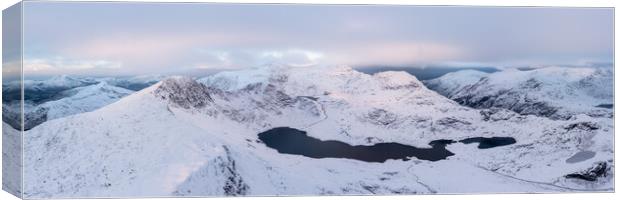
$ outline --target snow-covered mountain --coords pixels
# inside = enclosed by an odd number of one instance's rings
[[[22,147],[21,132],[13,128],[9,125],[3,122],[2,125],[2,183],[3,190],[11,193],[16,196],[21,196],[22,171],[23,167],[21,163],[22,155]]]
[[[424,80],[424,84],[430,89],[434,90],[443,95],[449,97],[453,95],[468,86],[476,83],[482,78],[488,76],[488,73],[476,70],[462,70],[459,71],[448,73],[438,78],[425,81]]]
[[[88,78],[74,77],[65,75],[61,75],[42,80],[26,79],[22,81],[14,81],[3,83],[3,103],[12,101],[21,100],[22,83],[23,83],[24,97],[25,99],[34,103],[40,103],[51,100],[57,99],[62,97],[57,95],[59,92],[70,89],[95,84],[99,82],[93,78]]]
[[[613,117],[613,72],[611,68],[580,68],[558,67],[548,67],[524,71],[509,69],[489,74],[482,72],[466,70],[450,73],[436,79],[425,81],[426,86],[451,99],[464,105],[476,108],[505,108],[523,114],[530,114],[558,119],[567,119],[578,114],[584,114],[594,117]]]
[[[373,75],[364,74],[347,67],[310,67],[296,68],[270,67],[216,74],[199,80],[181,77],[172,77],[94,111],[69,116],[59,120],[47,121],[25,133],[25,196],[31,198],[95,197],[263,195],[372,194],[415,194],[485,192],[613,191],[613,123],[612,119],[578,115],[566,120],[555,120],[531,115],[527,116],[501,109],[478,110],[463,106],[428,89],[414,77],[404,72],[384,72]],[[324,140],[335,140],[354,145],[369,145],[387,142],[393,142],[420,147],[428,147],[430,141],[441,139],[458,140],[471,137],[509,136],[516,138],[517,144],[481,150],[474,144],[453,143],[446,147],[456,155],[435,162],[422,160],[389,160],[383,163],[371,163],[352,159],[330,158],[315,159],[298,155],[282,154],[261,142],[257,134],[275,127],[290,127],[306,131],[309,136]],[[595,153],[590,157],[567,160],[584,151]],[[575,178],[581,175],[592,179]]]
[[[141,76],[119,77],[115,77],[97,78],[98,81],[102,82],[106,82],[111,85],[123,88],[130,90],[137,91],[143,89],[152,85],[164,79],[166,77],[162,75],[139,75]]]
[[[136,91],[145,88],[158,82],[166,77],[159,75],[148,75],[121,77],[83,77],[64,75],[60,75],[45,79],[27,79],[30,77],[24,77],[26,78],[23,82],[24,97],[26,101],[30,101],[36,104],[58,99],[63,98],[59,93],[63,91],[75,88],[98,84],[98,83],[105,82],[110,85]],[[17,80],[3,83],[3,102],[8,102],[21,99],[21,89],[22,81]]]
[[[75,77],[67,75],[57,75],[59,76],[54,76],[48,79],[42,80],[27,80],[29,79],[24,80],[24,85],[27,89],[38,90],[43,91],[41,90],[46,90],[56,88],[73,88],[98,83],[94,78]]]
[[[40,124],[47,121],[67,116],[85,112],[89,112],[97,109],[116,101],[134,92],[123,88],[112,86],[105,82],[92,85],[80,87],[62,91],[56,94],[64,97],[57,100],[48,101],[41,104],[35,104],[28,102],[24,102],[24,128],[27,130]],[[3,114],[9,116],[15,117],[7,117],[4,121],[11,124],[12,127],[20,129],[20,122],[12,119],[19,119],[19,102],[12,104],[3,104]]]
[[[165,77],[159,75],[155,76],[149,75],[126,77],[77,77],[63,75],[41,80],[24,80],[24,102],[25,128],[26,130],[46,121],[74,114],[91,111],[104,106],[138,90],[143,89],[156,83]],[[3,83],[3,121],[9,124],[18,130],[20,126],[20,119],[19,115],[21,107],[21,85],[20,81],[14,81]]]

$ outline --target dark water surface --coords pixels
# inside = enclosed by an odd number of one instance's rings
[[[489,138],[481,137],[476,137],[472,138],[468,138],[463,140],[458,141],[466,144],[475,143],[479,143],[478,148],[481,149],[486,149],[495,147],[508,145],[516,143],[515,139],[511,137],[493,137]]]
[[[604,108],[613,109],[613,104],[600,104],[594,107]]]
[[[298,155],[314,158],[346,158],[369,162],[384,162],[389,159],[402,160],[409,160],[412,156],[421,160],[436,161],[445,159],[455,154],[444,148],[449,144],[456,142],[452,140],[436,140],[429,142],[430,148],[422,148],[396,143],[378,143],[370,146],[360,145],[351,145],[343,142],[330,140],[324,141],[309,136],[303,131],[287,127],[278,127],[258,134],[260,140],[267,146],[276,150],[280,153]],[[500,138],[470,138],[460,141],[464,143],[480,142],[479,147],[489,148],[506,145],[514,143],[514,139]]]
[[[288,154],[301,155],[313,158],[347,158],[370,162],[384,162],[389,159],[396,159],[407,160],[412,156],[422,160],[437,161],[455,154],[445,149],[445,146],[452,141],[435,141],[431,142],[432,148],[421,148],[395,143],[379,143],[371,146],[357,145],[353,146],[343,142],[337,141],[322,141],[313,137],[307,136],[306,132],[291,128],[285,127],[278,127],[259,134],[259,139],[263,141],[267,146],[278,150],[278,152]]]

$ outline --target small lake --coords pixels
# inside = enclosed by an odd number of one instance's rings
[[[330,140],[324,141],[308,136],[306,132],[297,129],[286,127],[277,127],[258,134],[260,140],[268,147],[275,149],[280,153],[287,154],[300,155],[313,158],[345,158],[358,160],[368,162],[384,162],[389,159],[408,161],[412,157],[422,160],[435,161],[443,160],[455,154],[444,148],[449,144],[456,142],[452,140],[436,140],[429,142],[430,148],[420,148],[393,142],[387,143],[379,143],[372,145],[352,145],[339,141]],[[481,139],[471,138],[466,139],[468,143],[479,142],[484,148],[490,148],[498,146],[508,145],[508,142],[495,142],[495,138],[483,138]]]
[[[595,107],[603,108],[612,109],[613,109],[613,104],[600,104],[596,106]]]
[[[515,139],[511,137],[493,137],[489,138],[481,137],[472,137],[474,138],[469,138],[462,140],[458,141],[465,144],[476,143],[478,143],[478,148],[481,149],[485,149],[492,148],[500,146],[510,145],[516,143]]]
[[[591,151],[580,151],[572,156],[566,160],[566,163],[576,163],[584,161],[594,157],[596,154],[595,152]]]

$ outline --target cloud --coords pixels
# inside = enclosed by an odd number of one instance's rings
[[[273,51],[265,51],[260,54],[258,60],[262,60],[262,62],[271,63],[280,63],[292,66],[297,66],[301,67],[306,66],[311,66],[321,64],[321,62],[324,62],[324,54],[320,52],[308,50],[298,49],[287,49],[289,50]]]
[[[403,41],[401,42],[388,40],[371,43],[365,43],[351,47],[345,48],[338,48],[334,49],[329,53],[330,57],[329,62],[347,65],[361,66],[378,65],[396,65],[400,66],[407,65],[415,65],[438,62],[447,61],[464,58],[466,54],[464,50],[458,46],[446,44],[426,42],[411,42]]]
[[[122,63],[102,60],[74,60],[68,59],[61,57],[53,57],[55,58],[43,59],[39,58],[33,59],[25,59],[23,63],[23,71],[25,75],[30,75],[34,74],[39,75],[48,75],[71,74],[78,74],[98,72],[113,71],[117,71],[122,68]]]
[[[5,61],[3,64],[2,68],[3,78],[10,78],[14,79],[15,77],[19,77],[21,74],[22,64],[19,60],[17,61]]]
[[[171,64],[171,63],[185,58],[196,51],[193,50],[203,47],[233,46],[236,45],[252,45],[258,42],[263,42],[270,39],[267,37],[249,37],[232,33],[152,33],[134,32],[130,33],[109,36],[86,39],[79,42],[74,42],[59,46],[60,54],[75,57],[93,59],[116,60],[122,60],[128,63],[144,65],[155,65],[163,63]]]
[[[321,64],[324,60],[324,54],[316,51],[300,49],[282,49],[284,50],[274,49],[236,50],[203,50],[199,50],[201,54],[199,63],[194,64],[195,68],[206,69],[236,69],[246,67],[252,67],[273,64],[283,64],[291,66],[312,66]]]
[[[225,69],[251,67],[273,63],[279,63],[297,66],[332,65],[369,66],[378,65],[383,66],[394,65],[412,67],[442,65],[476,64],[490,66],[513,66],[579,64],[586,60],[592,63],[613,63],[613,9],[593,8],[547,8],[376,6],[272,5],[210,4],[131,4],[113,3],[97,5],[82,3],[53,3],[31,2],[24,9],[28,10],[24,23],[24,53],[30,60],[31,68],[39,73],[56,70],[62,65],[74,66],[71,70],[76,73],[94,69],[78,66],[96,66],[96,61],[115,63],[123,70],[107,70],[110,75],[129,75],[150,72],[164,74],[199,69]],[[99,67],[93,72],[102,73],[107,69]],[[54,59],[62,56],[62,62]]]

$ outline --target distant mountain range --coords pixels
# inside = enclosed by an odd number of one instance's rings
[[[143,76],[120,78],[107,78],[75,77],[64,75],[49,78],[45,80],[27,80],[23,81],[24,89],[24,128],[27,130],[37,125],[46,121],[71,115],[85,112],[89,112],[114,102],[123,97],[134,92],[134,90],[140,90],[156,83],[164,77],[162,76]],[[21,91],[20,90],[21,81],[14,81],[3,84],[3,121],[14,128],[19,129],[21,123],[19,120]]]
[[[594,117],[613,118],[613,72],[611,68],[581,68],[550,67],[546,68],[536,69],[524,71],[513,69],[506,70],[494,73],[486,73],[478,71],[469,70],[453,72],[432,80],[424,81],[427,87],[463,105],[475,108],[502,108],[511,110],[524,115],[530,114],[558,119],[568,119],[578,114],[584,114]]]

